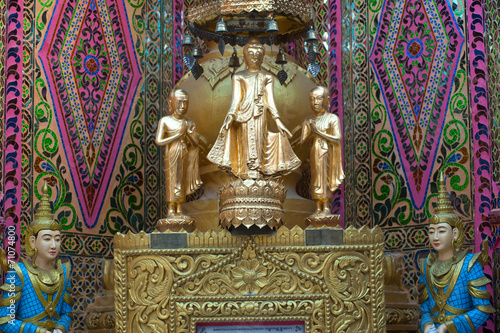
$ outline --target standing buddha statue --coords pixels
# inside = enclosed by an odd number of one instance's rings
[[[6,277],[6,282],[1,288],[3,292],[3,297],[0,301],[0,330],[6,333],[42,333],[46,332],[55,333],[67,333],[71,324],[73,300],[71,293],[70,275],[71,271],[70,261],[63,264],[58,258],[61,244],[61,226],[53,217],[50,206],[47,183],[43,185],[42,198],[34,220],[26,230],[25,238],[26,242],[25,247],[27,254],[32,257],[31,261],[22,259],[19,263],[5,260],[5,253],[2,253],[2,267],[10,269]]]
[[[431,251],[428,257],[421,259],[419,264],[421,273],[419,283],[421,310],[421,328],[423,333],[442,333],[447,332],[454,333],[458,332],[463,333],[475,332],[478,328],[484,324],[488,317],[494,310],[490,303],[490,295],[485,286],[491,282],[483,273],[482,266],[487,259],[487,253],[483,243],[483,253],[472,254],[460,249],[464,241],[464,229],[462,221],[455,213],[447,194],[443,172],[439,180],[439,194],[435,215],[431,217],[428,232],[430,245],[435,252]]]
[[[208,160],[217,165],[229,174],[238,178],[219,190],[219,222],[221,226],[235,232],[252,233],[271,232],[279,228],[283,223],[283,204],[286,197],[286,188],[277,180],[280,176],[288,174],[299,167],[301,162],[293,151],[288,138],[291,134],[282,122],[274,101],[274,77],[268,72],[261,69],[265,49],[257,37],[251,37],[243,50],[246,69],[235,73],[232,79],[232,92],[231,105],[215,143],[207,156]],[[268,130],[268,116],[273,119],[278,130],[278,134]]]
[[[244,47],[243,51],[246,69],[235,73],[232,79],[232,96],[231,105],[216,141],[207,157],[210,161],[229,173],[241,179],[257,179],[287,174],[300,166],[301,162],[293,151],[288,140],[292,135],[282,122],[274,101],[274,76],[260,68],[264,58],[264,47],[257,37],[252,37]],[[268,113],[276,123],[279,133],[270,132],[267,128],[267,119]]]

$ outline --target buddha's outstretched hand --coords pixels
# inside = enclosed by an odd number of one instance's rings
[[[283,136],[293,137],[290,131],[286,128],[279,118],[276,118],[276,122],[278,129]]]
[[[226,130],[228,130],[230,126],[234,119],[234,117],[231,113],[229,116],[228,114],[224,122],[223,127]]]

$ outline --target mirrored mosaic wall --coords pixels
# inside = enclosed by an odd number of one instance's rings
[[[85,330],[84,313],[99,291],[103,258],[112,258],[112,235],[117,232],[151,230],[164,209],[160,153],[154,143],[155,127],[159,117],[164,114],[167,99],[173,85],[183,74],[181,43],[184,17],[181,10],[197,1],[125,0],[10,0],[0,3],[0,74],[6,79],[0,85],[0,135],[4,153],[0,157],[0,179],[4,185],[4,216],[8,225],[15,225],[20,239],[34,212],[31,203],[39,201],[42,183],[48,181],[56,217],[64,228],[63,251],[72,258],[76,301],[74,331]],[[427,252],[426,221],[432,213],[437,193],[436,182],[439,170],[448,172],[447,186],[457,212],[467,223],[467,245],[494,233],[482,212],[498,207],[499,157],[498,112],[499,84],[498,1],[486,0],[487,43],[470,31],[473,24],[483,25],[482,18],[473,22],[470,17],[478,2],[411,0],[361,1],[315,0],[316,28],[321,38],[319,83],[329,87],[332,94],[332,110],[342,117],[344,132],[346,182],[333,203],[334,211],[344,215],[346,225],[380,225],[385,231],[386,252],[406,252],[404,283],[416,300],[416,259]],[[484,116],[485,102],[480,87],[485,78],[480,73],[486,66],[485,58],[471,52],[471,46],[488,50],[490,114]],[[300,41],[288,46],[300,64],[305,66],[307,58]],[[473,192],[495,188],[492,207],[488,197],[474,197]],[[474,174],[483,174],[491,168],[491,175],[473,183]],[[489,126],[491,126],[491,158],[480,149],[490,145]]]
[[[383,1],[344,1],[342,11],[342,65],[343,77],[344,127],[347,177],[345,195],[345,202],[357,203],[346,208],[346,224],[380,226],[384,231],[387,252],[405,252],[404,285],[408,288],[412,299],[417,300],[417,259],[429,252],[426,231],[428,218],[433,214],[437,193],[436,181],[441,170],[447,173],[446,183],[453,205],[466,224],[466,245],[472,247],[488,235],[493,248],[492,228],[488,221],[490,184],[488,172],[491,159],[482,147],[489,146],[488,117],[484,113],[486,103],[483,92],[485,60],[481,55],[481,36],[471,32],[481,26],[482,18],[475,13],[475,22],[470,19],[471,11],[477,13],[478,2],[410,0],[387,0]],[[485,268],[486,274],[493,278],[490,266]],[[478,52],[471,54],[471,44]],[[485,196],[473,196],[480,191]]]
[[[0,164],[8,174],[3,181],[6,201],[3,210],[7,225],[15,224],[19,237],[23,239],[24,230],[34,214],[32,203],[39,201],[41,187],[45,181],[50,185],[50,195],[56,217],[63,227],[63,254],[71,256],[76,300],[73,330],[80,331],[84,328],[85,310],[99,292],[101,263],[104,258],[112,258],[112,236],[117,232],[151,230],[161,213],[158,185],[159,155],[153,140],[162,97],[170,91],[172,78],[162,77],[163,70],[170,72],[171,53],[162,51],[162,45],[172,45],[164,39],[171,37],[172,25],[171,18],[160,13],[170,13],[159,0],[71,0],[45,1],[2,1],[0,31],[2,36],[11,36],[22,48],[14,48],[4,39],[0,40],[0,71],[6,78],[6,85],[12,87],[7,94],[4,85],[0,86],[0,99],[5,108],[1,114],[2,147],[6,148]],[[6,56],[6,46],[12,55]],[[9,19],[5,16],[9,7]],[[5,26],[9,20],[15,23]]]

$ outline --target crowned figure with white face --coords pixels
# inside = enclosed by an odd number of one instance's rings
[[[0,330],[6,333],[68,333],[72,318],[72,308],[74,301],[71,295],[71,285],[70,281],[71,265],[68,261],[63,264],[59,258],[61,242],[61,226],[53,217],[50,205],[47,184],[42,188],[42,198],[33,222],[27,227],[25,237],[26,242],[25,247],[27,255],[32,257],[31,261],[22,259],[19,263],[11,261],[7,264],[4,252],[2,266],[11,268],[6,277],[6,282],[1,288],[4,296],[0,301]]]
[[[485,286],[491,282],[483,273],[482,266],[487,259],[487,252],[472,254],[460,249],[464,241],[464,229],[462,221],[455,213],[447,193],[443,174],[441,172],[439,182],[439,195],[435,214],[431,219],[428,233],[430,245],[435,252],[431,251],[428,257],[420,260],[420,274],[419,286],[421,309],[421,328],[423,333],[457,333],[465,333],[474,332],[485,323],[488,317],[494,310],[490,303],[490,295]]]

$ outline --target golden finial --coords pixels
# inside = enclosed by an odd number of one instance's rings
[[[437,205],[435,210],[435,214],[449,214],[456,215],[447,192],[445,180],[444,170],[439,174],[438,193],[438,200]]]
[[[45,182],[42,188],[42,191],[41,200],[36,213],[35,216],[35,221],[38,220],[53,220],[53,216],[51,207],[49,199],[48,188],[48,186],[46,182]]]

